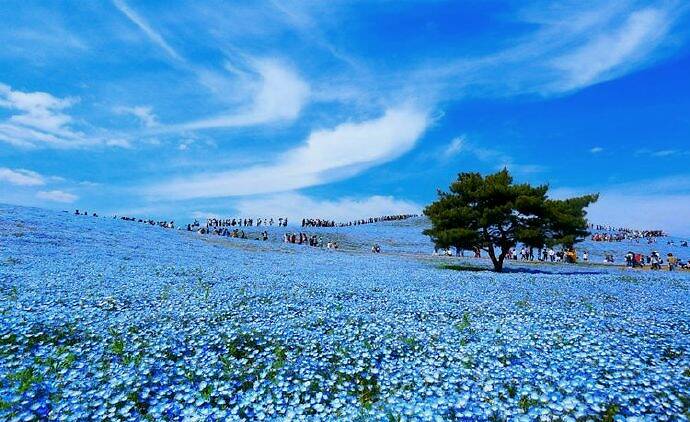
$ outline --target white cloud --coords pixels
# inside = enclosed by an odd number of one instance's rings
[[[19,186],[41,186],[46,184],[45,178],[38,173],[29,170],[21,169],[13,169],[2,167],[0,167],[0,181]]]
[[[218,219],[223,218],[222,216],[216,213],[207,211],[202,211],[196,210],[191,213],[191,217],[195,219],[202,220],[204,220],[208,218],[214,218]]]
[[[506,167],[512,172],[516,174],[531,174],[543,172],[547,169],[543,166],[534,164],[526,164],[516,163],[513,157],[499,150],[479,146],[472,142],[464,135],[454,138],[445,146],[437,156],[443,161],[462,153],[475,157],[478,161],[493,165],[497,170]]]
[[[597,1],[567,1],[544,4],[539,2],[521,13],[520,22],[536,29],[512,40],[512,46],[483,56],[463,58],[424,66],[414,76],[432,89],[437,88],[440,96],[457,99],[459,95],[502,96],[537,94],[545,96],[560,95],[621,76],[649,65],[665,57],[677,47],[671,34],[680,17],[688,12],[688,7],[680,2],[659,3],[653,7],[641,7],[633,1],[623,0],[615,2]]]
[[[123,148],[128,149],[132,147],[131,143],[129,140],[122,138],[113,138],[105,140],[105,144],[108,146],[111,146]]]
[[[249,198],[238,200],[234,207],[237,215],[248,216],[287,217],[289,221],[297,222],[303,218],[324,218],[342,222],[363,218],[386,215],[420,213],[422,206],[410,201],[397,199],[391,196],[374,196],[363,198],[341,198],[333,200],[319,200],[300,194],[292,192],[287,192],[260,198]]]
[[[73,98],[59,98],[44,92],[25,92],[14,90],[8,86],[0,83],[0,107],[18,112],[0,123],[0,140],[21,147],[51,146],[65,148],[82,146],[93,143],[85,138],[83,134],[71,128],[72,118],[63,111],[73,105],[77,100]]]
[[[448,144],[444,150],[443,155],[446,159],[454,156],[461,152],[464,148],[466,142],[465,135],[453,138],[449,144]]]
[[[188,130],[229,127],[249,126],[280,121],[290,121],[297,117],[308,99],[310,92],[310,87],[299,75],[286,65],[276,60],[260,60],[255,62],[255,69],[260,77],[253,90],[251,104],[241,111],[223,114],[215,117],[203,119],[172,127],[171,129],[184,129]]]
[[[604,149],[602,147],[598,147],[598,146],[590,149],[589,152],[593,154],[597,154],[603,152]]]
[[[659,45],[668,31],[670,18],[664,10],[650,7],[632,12],[623,23],[611,30],[592,34],[586,38],[585,42],[574,50],[552,60],[552,66],[562,72],[562,78],[557,83],[557,89],[565,91],[578,88],[612,78],[628,70],[642,60]]]
[[[521,164],[506,162],[495,167],[498,169],[507,168],[512,174],[528,175],[545,172],[548,168],[546,166],[534,164]]]
[[[562,198],[590,193],[599,192],[600,196],[599,200],[588,208],[588,217],[591,222],[599,224],[609,224],[620,227],[627,227],[641,229],[662,229],[674,235],[690,235],[690,224],[684,216],[690,215],[690,176],[674,176],[623,183],[607,186],[593,186],[585,188],[559,188],[550,190],[549,195],[555,198]]]
[[[675,156],[677,157],[690,155],[690,152],[674,149],[654,150],[643,148],[644,149],[639,149],[635,151],[635,155],[640,156],[645,156],[662,158]]]
[[[651,155],[658,157],[665,157],[677,154],[679,152],[676,150],[660,150],[652,153]]]
[[[332,129],[313,131],[304,144],[284,153],[271,165],[260,165],[238,170],[187,177],[151,187],[145,191],[152,196],[181,199],[234,196],[288,191],[321,184],[349,177],[371,167],[398,157],[411,149],[430,123],[427,113],[411,107],[389,109],[381,118],[355,123],[344,123]]]
[[[114,108],[116,112],[122,114],[129,114],[135,116],[141,123],[143,125],[148,128],[156,127],[159,124],[156,116],[153,112],[152,108],[148,106],[140,106],[128,107],[123,106]]]
[[[37,192],[36,197],[43,200],[58,202],[67,203],[71,203],[77,200],[79,198],[76,195],[59,190],[53,190],[49,191],[41,191]]]
[[[148,22],[132,9],[122,0],[112,0],[117,9],[123,14],[146,34],[152,42],[153,42],[168,54],[172,58],[176,60],[183,60],[179,54],[173,49],[161,35],[150,26]]]
[[[662,229],[673,235],[690,235],[690,225],[684,216],[690,215],[690,193],[662,195],[658,194],[624,194],[606,191],[601,194],[599,201],[591,206],[588,213],[590,221],[603,224],[609,224],[617,226],[644,229]]]
[[[175,60],[176,65],[196,75],[199,82],[218,96],[224,96],[245,98],[250,97],[249,104],[237,110],[212,117],[181,124],[171,125],[160,128],[159,132],[248,126],[292,120],[298,116],[310,94],[310,87],[294,70],[275,59],[256,60],[237,51],[235,59],[247,61],[246,65],[256,74],[252,75],[226,63],[225,68],[226,74],[190,63],[175,50],[169,44],[161,34],[153,29],[147,21],[133,10],[122,0],[113,0],[116,7],[137,26],[157,45]],[[130,109],[129,111],[142,119],[147,127],[155,127],[157,122],[147,109]]]

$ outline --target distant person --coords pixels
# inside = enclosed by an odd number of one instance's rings
[[[676,266],[677,266],[678,262],[678,258],[673,255],[672,253],[668,253],[667,256],[667,262],[669,271],[673,271]]]

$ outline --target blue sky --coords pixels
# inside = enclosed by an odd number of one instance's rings
[[[117,0],[96,2],[0,2],[0,56],[0,202],[182,220],[206,216],[320,216],[338,219],[420,210],[461,171],[492,172],[506,165],[520,181],[549,184],[557,197],[599,191],[602,199],[589,211],[593,221],[644,228],[661,227],[679,234],[690,234],[690,33],[690,6],[684,1],[638,2],[634,1],[570,2],[515,1],[139,2]]]

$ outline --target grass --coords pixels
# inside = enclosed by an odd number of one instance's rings
[[[454,327],[459,331],[463,331],[469,329],[471,325],[470,315],[468,312],[464,312],[462,318],[461,322],[457,323]]]
[[[360,390],[358,391],[357,398],[360,404],[366,409],[371,409],[374,403],[378,401],[381,391],[378,381],[378,379],[375,375],[371,375],[368,377],[359,374],[355,376],[355,382],[360,386]]]
[[[43,376],[35,371],[33,367],[28,367],[18,372],[10,375],[7,378],[13,381],[19,382],[19,385],[17,389],[18,393],[22,394],[27,391],[35,384],[39,383],[43,380]]]
[[[674,360],[678,359],[682,357],[684,353],[684,351],[680,350],[675,350],[669,347],[666,347],[663,352],[661,357],[665,360]]]
[[[490,271],[488,268],[477,266],[465,264],[443,264],[439,266],[440,269],[444,269],[458,271],[469,271],[473,272]]]
[[[605,422],[612,422],[615,420],[615,416],[620,412],[620,408],[621,407],[616,404],[610,404],[603,413],[602,416],[602,421]]]
[[[116,337],[111,344],[110,347],[111,352],[117,356],[121,356],[120,357],[124,355],[125,344],[123,339],[119,337]]]
[[[533,399],[526,395],[522,395],[520,399],[518,405],[523,412],[526,413],[530,410],[529,409],[538,404],[537,400]]]
[[[528,299],[523,299],[518,301],[514,304],[520,309],[527,309],[530,305],[530,303]]]
[[[8,266],[12,265],[16,265],[21,263],[21,261],[19,258],[9,257],[4,260],[4,264]]]
[[[417,339],[413,337],[410,337],[404,336],[400,338],[400,341],[404,344],[411,350],[419,350],[421,347],[421,342]]]

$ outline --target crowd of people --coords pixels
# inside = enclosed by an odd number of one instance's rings
[[[317,218],[318,219],[310,218],[306,218],[301,220],[301,227],[337,227],[336,221]]]
[[[333,220],[321,218],[306,218],[302,219],[301,226],[304,227],[347,227],[382,222],[403,220],[419,216],[416,214],[397,214],[395,215],[390,215],[353,220],[352,221],[337,223]]]
[[[643,268],[648,267],[652,270],[661,270],[665,264],[669,271],[672,271],[677,268],[690,269],[690,260],[684,263],[671,253],[666,254],[666,263],[657,251],[652,251],[650,255],[646,255],[629,251],[625,256],[626,267],[635,268]]]
[[[277,219],[271,218],[238,218],[226,219],[208,218],[206,224],[207,227],[233,227],[237,226],[244,227],[272,226],[276,223],[278,227],[286,227],[288,223],[288,218],[282,217]]]
[[[243,228],[269,226],[287,227],[288,218],[231,218],[225,219],[209,218],[204,226],[197,220],[185,226],[187,231],[211,235],[242,239],[250,238]],[[583,250],[581,258],[573,248],[556,249],[548,247],[537,249],[524,246],[510,249],[506,258],[510,260],[577,263],[579,258],[584,262],[590,261],[588,250]],[[647,239],[648,243],[656,243],[657,238],[667,236],[662,230],[638,230],[600,225],[590,225],[590,229],[602,231],[591,235],[591,240],[599,242],[617,242],[629,240]],[[647,255],[630,251],[624,257],[626,266],[633,268],[649,268],[655,270],[665,267],[672,271],[677,268],[690,269],[690,260],[683,262],[671,253],[667,253],[665,261],[656,250]],[[337,224],[334,220],[305,218],[301,222],[302,227],[337,227],[352,226],[387,221],[402,220],[418,216],[411,214],[398,214],[357,220]],[[339,248],[338,243],[331,240],[325,241],[317,235],[303,232],[285,232],[282,238],[284,243],[288,243],[335,249]],[[111,218],[141,223],[169,229],[184,229],[176,226],[174,221],[160,221],[124,216],[114,216]],[[265,229],[252,239],[265,241],[269,240],[269,232]],[[98,217],[98,213],[76,210],[73,215]],[[604,263],[615,264],[615,258],[612,253],[604,253]],[[435,248],[434,254],[453,256],[451,250]],[[371,253],[381,253],[381,246],[375,243],[371,248]],[[481,249],[474,248],[474,257],[481,258]],[[679,241],[680,247],[688,247],[688,241]],[[465,256],[465,251],[461,249],[456,251],[458,256]],[[675,245],[674,241],[669,239],[666,243],[671,246]]]
[[[511,260],[553,262],[559,262],[576,263],[578,260],[578,255],[575,249],[571,248],[556,249],[552,248],[546,248],[536,249],[522,246],[519,250],[515,248],[511,248],[506,255],[506,259]],[[434,255],[454,256],[450,249],[441,249],[435,248]],[[473,258],[482,258],[482,250],[479,248],[473,248]],[[584,251],[581,259],[585,262],[589,262],[589,255],[588,251]],[[466,252],[462,249],[458,249],[456,255],[464,257]]]
[[[136,222],[169,229],[174,229],[175,225],[174,221],[157,221],[150,219],[144,219],[132,217],[124,216],[118,216],[116,215],[111,218],[126,221]],[[89,216],[89,213],[86,211],[81,211],[81,213],[78,209],[73,213],[76,215]],[[98,217],[98,214],[94,212],[90,215],[93,217]]]
[[[611,226],[590,224],[589,226],[591,230],[598,231],[597,233],[593,233],[591,237],[592,241],[618,241],[640,239],[646,239],[656,241],[656,238],[668,236],[661,230],[645,230],[626,228],[615,228]]]
[[[321,242],[317,235],[311,235],[311,236],[306,233],[301,232],[299,233],[284,233],[283,238],[284,243],[303,244],[316,247],[320,246]]]

